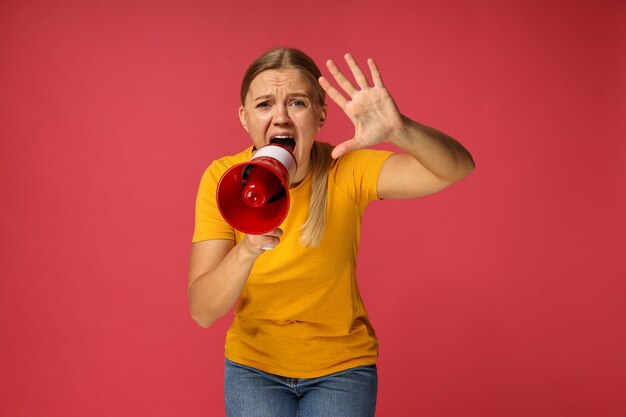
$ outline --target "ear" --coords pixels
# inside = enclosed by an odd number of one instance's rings
[[[318,126],[318,130],[322,128],[324,125],[326,121],[327,115],[327,106],[325,103],[321,108],[319,125]]]
[[[240,122],[245,130],[248,132],[250,132],[249,131],[247,127],[246,116],[246,112],[243,106],[240,106],[238,110],[238,114],[239,116]]]

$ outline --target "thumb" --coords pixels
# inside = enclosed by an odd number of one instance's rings
[[[356,149],[355,142],[354,138],[341,143],[334,148],[331,155],[333,159],[336,159],[342,156],[355,149]]]

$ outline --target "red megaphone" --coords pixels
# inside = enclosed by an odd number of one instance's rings
[[[289,191],[290,179],[294,177],[297,166],[295,157],[290,150],[280,145],[271,144],[259,149],[250,161],[233,166],[223,174],[217,186],[217,202],[219,210],[223,217],[233,228],[247,234],[264,234],[274,230],[283,222],[289,212]]]

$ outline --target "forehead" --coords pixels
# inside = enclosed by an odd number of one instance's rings
[[[280,90],[288,93],[292,92],[303,93],[311,96],[314,90],[311,80],[299,70],[295,69],[283,69],[281,70],[267,70],[262,72],[255,77],[251,83],[249,88],[248,95],[254,97],[258,95],[275,94]]]

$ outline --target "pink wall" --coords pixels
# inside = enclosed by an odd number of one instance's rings
[[[626,7],[623,1],[582,2],[412,1],[225,2],[127,1],[63,1],[5,0],[0,3],[0,234],[0,416],[222,416],[222,342],[230,318],[202,331],[187,315],[186,275],[193,221],[193,205],[200,174],[213,158],[243,149],[249,142],[236,117],[239,82],[246,65],[268,46],[289,45],[304,49],[320,63],[350,50],[361,61],[374,56],[402,112],[457,137],[473,154],[478,168],[470,177],[441,194],[418,200],[374,203],[366,216],[359,268],[363,296],[381,341],[379,416],[481,417],[624,416],[626,384],[626,192]],[[320,138],[335,143],[352,135],[348,121],[332,103],[330,118]]]

